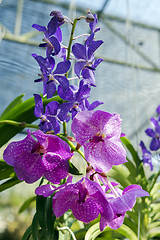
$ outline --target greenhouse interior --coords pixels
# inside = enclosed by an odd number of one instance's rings
[[[159,96],[160,88],[160,9],[158,0],[123,0],[119,1],[111,0],[0,0],[0,70],[1,76],[0,99],[0,163],[0,240],[40,240],[89,240],[116,239],[143,240],[160,239],[160,116],[160,100]],[[72,207],[61,206],[67,210],[62,217],[56,207],[67,196],[71,196],[72,192],[64,192],[64,188],[58,187],[58,181],[51,181],[46,172],[34,181],[25,179],[27,173],[17,167],[16,156],[20,162],[20,156],[15,154],[19,145],[9,145],[13,142],[21,142],[32,134],[32,142],[43,137],[30,132],[37,131],[38,126],[46,135],[52,131],[57,138],[65,141],[65,150],[71,147],[67,161],[71,162],[66,176],[60,179],[60,184],[67,186],[72,185],[71,190],[77,191],[79,184],[79,198],[84,198],[80,205],[78,200],[66,200]],[[67,52],[73,51],[64,57],[67,70],[56,69],[46,77],[53,78],[46,83],[46,88],[55,81],[60,86],[52,96],[56,98],[58,92],[61,98],[57,104],[59,109],[55,118],[57,128],[46,131],[43,127],[47,112],[44,114],[41,106],[42,102],[51,103],[44,95],[43,83],[34,80],[40,77],[44,78],[44,72],[48,63],[52,69],[54,64],[63,60],[59,58],[52,62],[56,54],[56,50],[59,46]],[[65,95],[63,87],[59,79],[62,74],[64,79],[71,78],[63,85],[70,83],[77,86],[69,89],[76,92],[74,96],[82,97],[83,92],[76,90],[82,77],[81,88],[86,87],[86,100],[89,95],[89,105],[85,105],[82,109],[77,97],[76,106],[70,108],[70,122],[65,117],[66,105],[70,100]],[[99,125],[103,125],[98,113],[104,115],[102,120],[117,116],[114,120],[107,120],[107,124],[112,121],[112,125],[99,131],[93,138],[89,137],[84,143],[90,127],[99,121]],[[53,198],[53,210],[47,211],[51,194],[46,197],[40,187],[45,183],[56,184],[57,190]],[[52,34],[48,23],[52,17],[58,21],[57,29],[61,28],[63,41],[57,42],[55,30]],[[84,221],[82,215],[91,204],[97,217]],[[98,166],[93,159],[96,155],[92,153],[98,149],[97,162],[102,160],[100,155],[112,156],[109,163],[103,157],[102,166]],[[39,46],[44,41],[47,47],[50,38],[54,39],[52,46],[55,52],[50,54],[45,48]],[[91,63],[82,56],[84,48],[85,53],[91,51],[93,58]],[[92,72],[95,77],[95,82],[89,84],[86,79],[86,75]],[[107,179],[113,183],[107,185],[106,195],[98,189],[98,183],[104,189]],[[104,198],[108,204],[105,211],[102,201],[94,200],[96,195]],[[106,220],[107,212],[110,206],[114,215],[112,220]],[[90,205],[85,205],[86,209],[76,212],[76,208],[88,201]],[[40,146],[39,155],[46,160],[44,146]],[[91,192],[91,179],[96,192],[94,196]],[[79,137],[81,125],[85,125],[82,131],[83,137]],[[109,166],[107,171],[103,168],[104,160]],[[106,149],[97,148],[101,144],[106,144]],[[21,113],[17,113],[16,107],[21,105]],[[27,108],[32,100],[32,107],[30,113]],[[69,177],[73,174],[73,183],[69,183]],[[92,119],[91,113],[97,115],[97,120]],[[81,73],[80,78],[77,73],[74,64]],[[35,190],[42,191],[36,198]],[[65,18],[61,21],[59,16],[61,12]],[[126,152],[126,158],[122,160],[124,153],[123,148]],[[81,172],[85,172],[86,176],[82,179]],[[97,18],[96,28],[94,28],[95,18]],[[59,125],[64,134],[59,133]],[[113,138],[113,142],[107,142],[109,138]],[[77,160],[70,161],[72,155]],[[117,196],[114,189],[121,192]],[[15,147],[13,154],[10,146]],[[26,114],[26,121],[21,114]],[[85,118],[81,124],[81,116]],[[84,117],[83,112],[89,111]],[[79,149],[84,152],[83,157]],[[103,170],[107,174],[103,177]],[[70,60],[71,67],[67,65]],[[72,209],[73,204],[78,204]],[[86,171],[92,165],[91,170]],[[84,65],[85,60],[88,65]],[[90,146],[89,151],[86,146]],[[79,63],[83,64],[82,68]]]

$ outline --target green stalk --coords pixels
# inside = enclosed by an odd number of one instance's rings
[[[71,51],[71,47],[73,39],[73,37],[76,25],[78,19],[76,18],[73,23],[73,24],[70,37],[68,48],[67,56],[67,60],[69,60]]]
[[[71,33],[69,42],[68,47],[67,58],[65,59],[69,60],[71,51],[71,47],[73,39],[75,29],[76,25],[78,19],[76,18],[73,23]],[[66,122],[63,122],[63,130],[64,136],[67,136],[67,129]],[[68,72],[65,74],[66,78],[68,77]]]
[[[39,129],[39,127],[37,125],[29,124],[25,122],[19,122],[11,120],[2,120],[1,122],[0,120],[0,125],[3,124],[13,125],[14,126],[24,128],[28,127],[29,128],[34,128]]]
[[[67,136],[67,127],[66,122],[63,122],[63,132],[64,136]]]
[[[61,134],[57,134],[57,136],[66,142],[68,142],[66,143],[70,146],[72,150],[78,152],[85,160],[86,161],[85,157],[83,153],[80,149],[77,149],[75,145],[63,135]]]

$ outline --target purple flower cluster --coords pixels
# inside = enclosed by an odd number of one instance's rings
[[[100,230],[103,231],[107,224],[111,229],[118,229],[123,223],[126,210],[127,211],[131,211],[136,201],[136,198],[139,197],[148,196],[149,194],[145,191],[138,185],[131,185],[125,188],[123,191],[117,188],[112,188],[112,192],[108,193],[105,193],[99,183],[92,181],[84,176],[81,180],[74,184],[73,185],[71,177],[69,177],[67,183],[57,188],[52,185],[45,185],[41,186],[36,189],[36,194],[46,197],[50,196],[54,192],[56,192],[53,198],[53,210],[56,217],[62,216],[67,210],[71,209],[73,214],[75,218],[86,223],[95,220],[100,214]]]
[[[149,151],[146,147],[143,141],[140,142],[140,146],[142,150],[143,155],[142,156],[142,160],[144,164],[149,164],[151,170],[153,170],[152,158],[155,156],[159,158],[160,157],[160,153],[158,151],[160,148],[160,105],[159,105],[156,110],[157,116],[156,118],[151,117],[150,122],[152,126],[152,128],[147,128],[145,131],[146,135],[150,137],[151,139],[149,147]]]
[[[35,116],[41,119],[40,125],[40,129],[45,132],[52,130],[57,134],[61,129],[57,127],[61,121],[66,122],[70,121],[70,114],[73,118],[77,113],[86,110],[92,110],[104,102],[99,101],[95,101],[90,105],[87,99],[90,96],[91,86],[95,86],[95,72],[96,68],[104,59],[96,59],[94,54],[96,50],[100,47],[103,42],[102,40],[95,41],[94,38],[96,32],[100,30],[100,28],[96,28],[97,22],[97,17],[95,13],[94,17],[90,12],[90,15],[92,15],[91,22],[89,24],[91,30],[91,34],[85,40],[84,45],[79,43],[73,44],[72,49],[72,53],[75,57],[76,62],[74,66],[74,71],[80,80],[79,86],[71,85],[67,76],[70,69],[71,65],[70,59],[67,59],[67,53],[65,49],[62,44],[62,34],[60,26],[65,23],[64,17],[61,12],[57,11],[52,11],[50,15],[53,16],[46,27],[37,24],[33,24],[32,27],[39,31],[44,33],[44,37],[43,41],[46,43],[40,44],[40,47],[46,47],[46,56],[45,58],[34,53],[32,55],[35,59],[39,65],[41,73],[39,75],[40,78],[36,79],[35,82],[43,82],[43,96],[47,96],[47,98],[51,98],[57,91],[58,95],[64,100],[64,103],[60,105],[54,105],[54,115],[53,111],[49,111],[49,116],[48,114],[48,109],[44,115],[41,102],[41,107],[39,106],[40,100],[37,100],[41,98],[35,95]],[[56,57],[63,60],[59,62],[55,68],[56,63],[55,58]],[[55,111],[56,113],[56,124],[55,121]],[[47,108],[51,109],[49,105]],[[38,108],[40,111],[36,112]]]
[[[95,52],[102,44],[103,40],[95,40],[95,35],[100,29],[97,25],[98,22],[96,14],[92,15],[89,11],[86,18],[91,32],[89,36],[85,39],[84,44],[78,43],[70,44],[67,48],[62,45],[62,37],[61,26],[67,21],[72,22],[74,30],[74,23],[63,15],[60,11],[52,11],[50,20],[47,27],[33,24],[33,28],[44,33],[44,43],[39,45],[46,48],[46,58],[36,54],[32,54],[39,66],[41,72],[38,79],[34,82],[43,82],[43,95],[51,100],[44,108],[43,103],[43,99],[39,94],[34,94],[35,106],[34,113],[36,117],[40,119],[39,130],[32,132],[28,131],[28,135],[24,140],[10,143],[4,152],[4,159],[9,165],[13,166],[18,178],[28,183],[33,183],[42,177],[47,179],[51,184],[43,185],[36,189],[36,194],[47,197],[54,193],[53,202],[53,212],[57,218],[61,216],[67,211],[71,209],[75,218],[86,223],[96,219],[100,214],[100,229],[102,232],[107,225],[113,229],[117,229],[122,225],[126,211],[131,211],[138,197],[149,196],[139,185],[132,185],[127,187],[123,191],[117,187],[117,184],[108,182],[106,174],[114,165],[119,165],[126,162],[126,152],[121,142],[121,119],[119,114],[113,114],[100,110],[94,111],[94,109],[103,103],[97,100],[90,104],[88,100],[90,96],[92,87],[96,87],[95,80],[95,71],[99,64],[103,61],[101,58],[95,59]],[[85,176],[75,183],[72,182],[72,176],[69,169],[75,149],[77,152],[82,145],[84,149],[84,157],[88,165]],[[73,149],[73,144],[68,144],[71,137],[67,136],[66,132],[60,133],[62,123],[65,130],[66,123],[71,120],[71,129],[74,136],[74,142],[78,143]],[[159,129],[154,120],[155,131],[151,130],[146,131],[152,136],[152,145],[155,149],[158,145],[157,136]],[[72,80],[68,78],[68,74],[72,66],[71,60],[75,61],[74,69],[75,77],[80,83],[76,85],[70,84]],[[58,94],[63,102],[52,101],[53,94]],[[56,56],[59,60],[56,64]],[[65,179],[63,185],[61,179]],[[146,157],[147,152],[143,151]],[[52,184],[60,184],[56,186]]]

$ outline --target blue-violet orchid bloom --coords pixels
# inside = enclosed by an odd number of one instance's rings
[[[40,118],[40,120],[39,129],[45,133],[50,131],[53,130],[55,135],[56,134],[59,133],[60,129],[59,119],[58,119],[57,115],[57,111],[60,104],[58,102],[54,101],[51,102],[46,105],[45,109],[45,113],[44,114],[43,108],[43,104],[41,96],[37,94],[34,94],[35,106],[34,113],[36,117]]]
[[[154,129],[148,128],[147,128],[145,132],[148,136],[152,138],[150,145],[150,150],[155,151],[157,151],[160,147],[160,126],[158,120],[154,119],[156,118],[152,118],[150,119],[151,123],[152,124]]]
[[[72,48],[72,51],[74,55],[76,58],[76,62],[74,68],[75,74],[80,78],[81,74],[83,78],[89,85],[94,86],[95,86],[95,76],[94,72],[96,68],[96,67],[104,60],[100,58],[95,60],[94,53],[101,45],[104,42],[100,40],[97,41],[92,41],[89,46],[89,47],[83,45],[79,43],[75,43]]]
[[[143,155],[142,156],[142,160],[144,164],[149,164],[151,172],[153,170],[152,157],[152,153],[148,150],[147,149],[144,143],[143,142],[142,140],[140,143],[140,145]]]

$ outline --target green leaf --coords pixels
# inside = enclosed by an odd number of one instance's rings
[[[10,179],[0,185],[0,192],[4,191],[5,190],[14,186],[15,185],[21,183],[19,182],[23,182],[16,177],[14,177]]]
[[[6,179],[7,178],[14,177],[16,175],[12,166],[8,165],[4,160],[0,160],[0,180]]]
[[[153,197],[155,193],[159,190],[160,190],[160,182],[157,183],[156,182],[150,192],[150,195]]]
[[[157,236],[159,240],[160,236],[160,227],[156,227],[158,228],[153,228],[149,234],[148,235],[148,239],[150,239]]]
[[[147,188],[147,182],[144,171],[143,166],[143,164],[138,155],[132,144],[130,142],[126,137],[121,137],[121,140],[123,144],[124,144],[131,154],[134,162],[135,162],[136,166],[137,174],[137,180],[136,178],[137,183],[139,183],[143,188],[145,191]]]
[[[121,137],[121,140],[123,144],[124,144],[131,154],[136,165],[139,166],[141,162],[141,161],[136,151],[133,146],[130,142],[126,137]]]
[[[54,223],[56,219],[55,215],[53,215],[52,202],[52,196],[46,198],[42,196],[37,196],[36,201],[36,215],[34,220],[32,224],[34,227],[36,232],[32,234],[34,234],[34,240],[40,239],[45,240],[45,239],[49,240],[56,239],[55,236],[55,235],[57,231],[58,230],[54,229]],[[39,232],[37,232],[36,227],[37,229],[39,225],[40,227]],[[38,238],[35,237],[39,236],[38,237]],[[33,224],[34,223],[36,224]],[[32,231],[33,233],[33,230]]]
[[[30,225],[25,232],[21,239],[22,240],[28,240],[32,232],[32,225]]]
[[[131,219],[126,216],[125,215],[124,222],[125,226],[126,225],[136,233],[134,234],[137,234],[137,230],[138,230],[137,224],[134,224],[136,223],[131,220],[133,219]]]
[[[42,196],[37,195],[36,200],[36,210],[39,224],[42,229],[47,229],[46,214],[46,204],[47,198],[46,198]]]
[[[70,173],[74,175],[82,175],[82,173],[80,173],[78,169],[69,161],[69,173]]]
[[[51,196],[47,198],[46,209],[46,213],[47,229],[47,240],[51,240],[54,239],[54,225],[56,218],[57,217],[53,214],[52,203],[52,196]]]
[[[21,213],[28,208],[31,203],[36,200],[36,196],[35,196],[33,197],[32,197],[26,200],[20,208],[19,211],[19,213]]]
[[[120,233],[126,237],[127,238],[131,240],[138,240],[138,239],[135,233],[127,226],[123,224],[120,228],[115,230],[116,231]]]
[[[127,214],[135,224],[136,226],[138,223],[138,218],[137,214],[133,209],[132,211],[128,211]]]
[[[136,166],[132,163],[130,159],[127,158],[127,162],[122,164],[129,170],[130,176],[129,174],[129,179],[132,184],[136,182],[135,178],[137,177],[137,170]]]
[[[151,221],[155,221],[160,219],[160,212],[156,212],[158,213],[154,214],[152,219],[154,219]]]
[[[39,224],[38,220],[37,213],[36,213],[33,218],[32,225],[32,234],[33,240],[39,240]]]
[[[6,114],[17,105],[21,103],[23,100],[24,94],[21,94],[21,95],[15,98],[8,106],[3,112],[0,117],[0,120],[5,117]]]
[[[152,229],[156,227],[160,227],[160,221],[157,221],[153,222],[148,225],[148,229]]]
[[[160,210],[160,203],[152,203],[151,205],[152,211],[157,212],[159,212]]]
[[[123,187],[128,187],[126,186],[131,185],[130,181],[128,180],[130,173],[127,169],[124,168],[124,166],[117,165],[119,166],[113,166],[111,170],[107,173],[107,177],[108,176],[113,178],[120,183]]]
[[[138,239],[135,233],[130,228],[123,224],[121,227],[115,230],[113,231],[115,231],[121,234],[130,240],[138,240]],[[94,224],[92,227],[90,227],[85,236],[85,240],[92,240],[96,239],[96,237],[102,233],[99,228],[99,223]],[[104,230],[103,232],[108,231],[112,231],[114,230],[112,229],[107,226]]]
[[[19,104],[14,107],[4,115],[1,119],[2,120],[13,120],[19,122],[24,122],[29,123],[29,124],[33,122],[37,119],[34,114],[34,110],[35,104],[34,99],[33,97]],[[0,147],[2,146],[18,133],[22,131],[24,129],[21,127],[13,126],[5,124],[1,124],[0,127],[1,138],[0,139]],[[62,101],[60,97],[58,96],[56,96],[49,99],[43,98],[43,102],[44,106],[50,102],[52,101],[56,101],[60,102]]]
[[[154,195],[152,197],[152,201],[159,200],[160,200],[160,192],[158,192],[154,193]]]

